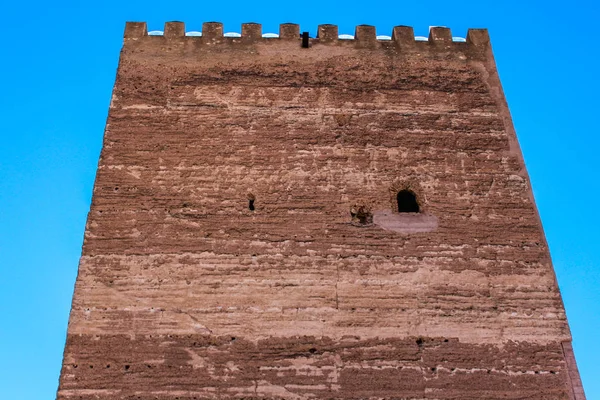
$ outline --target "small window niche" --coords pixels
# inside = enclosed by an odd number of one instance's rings
[[[252,193],[248,193],[247,197],[248,199],[248,209],[253,212],[254,210],[255,212],[255,204],[256,196]]]
[[[422,189],[417,182],[397,182],[390,187],[389,192],[389,207],[373,211],[373,224],[385,230],[391,231],[403,234],[412,234],[428,232],[436,230],[438,226],[438,218],[428,212],[424,195]]]
[[[396,199],[397,201],[397,211],[400,213],[420,213],[420,208],[416,196],[412,191],[408,190],[402,190],[397,193]]]

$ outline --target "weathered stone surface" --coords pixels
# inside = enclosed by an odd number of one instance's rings
[[[127,29],[105,135],[74,297],[58,399],[192,399],[221,398],[584,399],[570,347],[570,333],[527,176],[488,44],[477,30],[466,43],[446,42],[443,29],[427,42],[405,43],[399,28],[391,42],[373,41],[364,27],[358,40],[312,39],[307,50],[294,38],[261,39],[249,24],[245,38],[223,38],[218,30],[203,37],[183,37],[183,25],[169,24],[167,37],[145,36],[145,26],[138,24]],[[420,215],[398,215],[395,194],[409,188],[419,201]],[[361,204],[375,216],[365,225],[352,220],[351,210]]]

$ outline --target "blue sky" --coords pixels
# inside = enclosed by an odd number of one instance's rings
[[[0,386],[5,399],[48,399],[55,398],[72,294],[91,194],[125,21],[147,21],[151,30],[162,30],[164,21],[185,20],[187,30],[201,30],[202,21],[222,21],[226,31],[240,31],[241,22],[261,22],[264,32],[277,32],[279,23],[295,22],[314,36],[318,24],[331,23],[339,25],[340,33],[353,34],[355,24],[376,25],[378,34],[390,35],[393,25],[412,25],[416,34],[426,36],[430,25],[450,26],[454,36],[465,36],[468,27],[488,27],[499,71],[528,169],[572,330],[576,355],[588,399],[600,398],[600,382],[595,366],[600,356],[600,289],[600,252],[596,251],[600,235],[600,191],[598,187],[600,136],[598,125],[600,81],[597,73],[600,62],[600,42],[596,36],[600,20],[600,6],[595,1],[509,1],[335,2],[289,2],[113,1],[39,1],[3,2],[0,8],[3,35],[2,48],[0,106],[2,118],[0,156],[0,311],[3,317],[0,323]]]

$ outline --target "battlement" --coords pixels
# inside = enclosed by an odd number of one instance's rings
[[[325,45],[342,45],[374,49],[393,46],[408,50],[412,48],[432,47],[441,49],[464,48],[472,48],[483,50],[488,47],[490,42],[487,29],[469,29],[465,39],[452,36],[451,30],[446,27],[431,27],[428,37],[415,36],[413,28],[408,26],[394,26],[390,36],[382,35],[377,35],[376,28],[370,25],[360,25],[356,26],[354,35],[340,35],[337,25],[325,24],[319,25],[315,37],[310,38],[308,34],[302,34],[298,24],[288,23],[280,24],[279,33],[263,33],[261,24],[255,23],[245,23],[241,25],[241,33],[224,33],[223,24],[218,22],[204,22],[201,31],[191,31],[186,33],[185,23],[174,21],[165,23],[164,31],[148,31],[146,22],[127,22],[124,35],[125,41],[144,39],[149,40],[166,40],[170,41],[181,40],[210,44],[257,44],[262,43],[285,42],[307,48],[320,44]]]

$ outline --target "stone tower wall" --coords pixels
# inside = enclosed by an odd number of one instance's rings
[[[412,27],[394,27],[391,40],[377,40],[373,26],[357,26],[354,40],[339,40],[336,25],[320,25],[317,37],[302,41],[298,25],[282,24],[279,38],[263,38],[259,24],[243,24],[241,37],[224,37],[221,23],[205,23],[200,37],[185,36],[183,23],[167,23],[163,36],[148,36],[144,23],[128,23],[99,163],[72,308],[58,399],[191,399],[222,398],[584,399],[570,347],[570,333],[540,222],[485,30],[470,30],[466,42],[453,42],[449,28],[433,28],[428,41],[415,41]],[[397,213],[396,194],[403,189],[416,194],[420,214]],[[356,219],[357,209],[369,215],[366,221]]]

